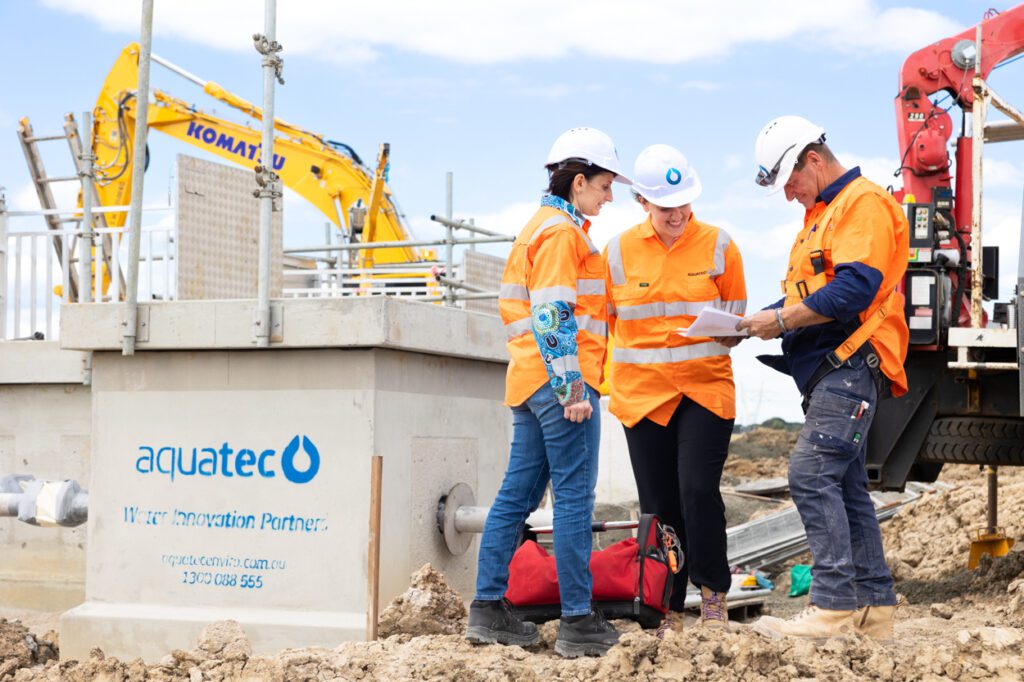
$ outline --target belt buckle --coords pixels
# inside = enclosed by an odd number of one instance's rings
[[[835,352],[833,351],[826,356],[826,359],[833,368],[836,369],[840,368],[844,363],[844,361],[839,359]]]

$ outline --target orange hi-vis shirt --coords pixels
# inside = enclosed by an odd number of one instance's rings
[[[566,358],[570,365],[561,369],[573,370],[578,359],[578,369],[590,390],[595,390],[601,383],[607,335],[606,289],[603,263],[600,253],[588,236],[589,220],[579,227],[565,212],[550,206],[541,206],[515,240],[505,266],[499,297],[499,309],[508,337],[507,346],[510,356],[506,379],[505,403],[510,406],[521,405],[549,380],[547,369],[532,330],[531,310],[533,306],[562,301],[574,306],[573,315],[577,328],[577,356]]]
[[[605,249],[606,273],[609,296],[609,325],[614,341],[611,360],[610,410],[628,428],[645,418],[666,426],[684,395],[724,419],[735,419],[735,392],[729,349],[705,337],[686,338],[675,331],[692,323],[701,309],[710,306],[742,316],[746,308],[746,290],[740,252],[725,231],[691,217],[679,239],[670,247],[666,247],[653,228],[650,218],[613,238]]]
[[[819,201],[805,213],[804,227],[797,236],[791,251],[786,279],[782,283],[785,306],[795,305],[835,279],[835,266],[852,263],[861,264],[882,273],[882,280],[871,304],[857,315],[861,324],[878,314],[885,316],[869,339],[880,360],[880,369],[892,382],[892,395],[898,397],[906,393],[908,386],[904,365],[908,347],[909,331],[904,315],[904,297],[897,289],[906,271],[909,249],[909,228],[903,207],[885,189],[862,177],[857,177],[848,183],[829,204]]]

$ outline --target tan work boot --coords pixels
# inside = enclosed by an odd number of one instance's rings
[[[892,605],[884,605],[882,606],[865,606],[855,611],[853,620],[856,632],[885,644],[894,643],[894,620],[896,607]]]
[[[728,628],[728,614],[727,597],[726,593],[720,592],[716,592],[702,585],[701,590],[701,611],[700,626],[707,627]]]
[[[856,612],[851,610],[837,610],[825,609],[812,605],[793,618],[786,620],[765,615],[753,624],[753,630],[774,638],[791,637],[807,638],[819,642],[835,637],[843,638],[855,634],[854,616]]]
[[[657,629],[656,636],[659,639],[664,639],[666,632],[670,630],[679,633],[683,632],[684,628],[684,614],[679,612],[669,611],[666,615]]]

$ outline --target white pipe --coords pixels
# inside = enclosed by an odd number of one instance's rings
[[[489,509],[488,507],[462,506],[456,509],[454,523],[455,531],[462,533],[482,533]],[[532,527],[541,527],[553,525],[553,510],[544,508],[536,510],[527,518],[526,523]]]
[[[149,84],[154,0],[142,0],[142,9],[140,51],[138,67],[138,84],[136,96],[136,119],[133,144],[132,198],[130,206],[129,223],[128,275],[126,289],[126,311],[122,336],[122,353],[126,356],[134,356],[138,315],[138,283],[143,189],[144,185],[145,153],[148,128]]]
[[[274,110],[274,89],[279,67],[279,59],[275,53],[281,49],[275,42],[276,30],[276,0],[265,0],[265,23],[263,40],[255,35],[256,49],[262,53],[263,79],[263,127],[260,157],[261,161],[257,174],[262,170],[261,188],[259,192],[260,202],[258,281],[255,339],[257,347],[268,347],[270,343],[270,296],[272,219],[274,196],[276,188],[276,177],[273,172]]]
[[[205,88],[208,82],[169,61],[155,54],[151,54],[152,61],[183,77],[188,80],[204,88]]]
[[[16,517],[18,514],[18,505],[21,498],[21,493],[0,493],[0,517]]]

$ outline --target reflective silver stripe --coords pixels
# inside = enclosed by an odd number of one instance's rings
[[[604,279],[577,279],[577,289],[578,295],[601,295],[605,294],[605,283]]]
[[[535,231],[531,236],[528,243],[533,243],[539,236],[542,232],[551,227],[565,223],[571,223],[570,219],[566,217],[554,216],[544,221]]]
[[[615,305],[611,302],[606,303],[607,314],[609,317],[614,316],[617,314]]]
[[[529,299],[532,306],[545,303],[552,303],[556,301],[563,301],[574,304],[576,303],[577,293],[574,287],[555,286],[551,287],[547,287],[531,291],[529,295]]]
[[[720,302],[718,298],[707,301],[693,302],[689,301],[667,302],[655,302],[630,306],[621,306],[617,308],[619,320],[635,320],[659,317],[668,317],[685,315],[696,316],[705,307],[719,307]]]
[[[612,361],[625,364],[673,363],[716,356],[729,355],[729,349],[721,344],[710,342],[706,342],[679,347],[669,348],[625,348],[617,346],[613,349]]]
[[[552,358],[551,363],[551,368],[556,374],[563,375],[571,371],[576,372],[580,372],[579,358],[576,354],[568,356]]]
[[[526,286],[518,284],[502,283],[499,292],[499,299],[508,300],[516,300],[529,301],[529,292]]]
[[[528,317],[506,324],[505,327],[507,338],[510,340],[526,333],[532,332],[532,321],[530,317]]]
[[[607,243],[607,259],[611,280],[613,285],[624,285],[626,281],[621,251],[620,239],[621,235],[616,235]]]
[[[738,315],[744,315],[745,313],[747,302],[746,300],[734,300],[730,301],[718,301],[715,306],[716,307],[727,312]]]
[[[607,336],[607,323],[599,320],[594,320],[590,315],[580,315],[574,317],[579,330],[585,330],[591,333],[602,337]]]
[[[725,271],[725,253],[729,244],[731,243],[731,239],[727,232],[718,227],[718,231],[714,253],[714,269],[708,274],[712,277],[721,276]]]

